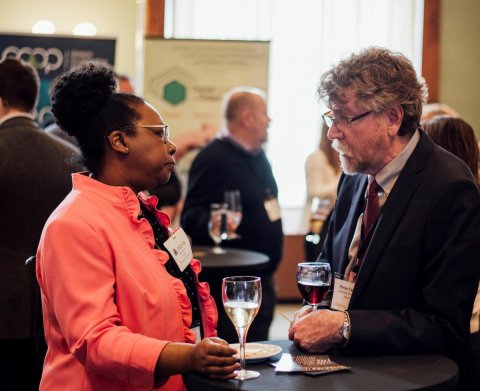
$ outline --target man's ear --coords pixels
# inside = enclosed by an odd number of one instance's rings
[[[251,110],[245,108],[244,107],[240,113],[239,117],[243,126],[244,127],[249,129],[252,123],[252,119]]]
[[[400,128],[403,120],[404,114],[403,108],[399,105],[389,107],[386,112],[387,114],[387,127],[389,136],[393,136],[397,135]]]
[[[1,118],[7,114],[8,110],[8,108],[3,98],[0,97],[0,118]]]
[[[107,137],[108,143],[112,149],[120,153],[124,154],[128,154],[129,150],[128,146],[125,139],[125,132],[118,130],[113,130]]]

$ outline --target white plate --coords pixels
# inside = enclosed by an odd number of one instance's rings
[[[263,361],[281,352],[282,348],[279,346],[270,344],[252,343],[246,343],[245,356],[246,361],[249,362]],[[238,351],[236,357],[239,358],[239,343],[235,344],[231,344],[229,345]]]

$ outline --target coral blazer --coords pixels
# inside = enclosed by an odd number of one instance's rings
[[[73,174],[73,190],[51,215],[43,231],[37,254],[37,277],[41,288],[45,334],[48,346],[40,390],[138,390],[153,389],[155,365],[162,350],[169,341],[195,343],[195,335],[189,328],[192,316],[190,303],[183,283],[169,274],[164,267],[170,256],[165,252],[155,249],[152,229],[144,218],[138,219],[140,208],[139,200],[130,188],[105,185],[83,174]],[[189,263],[196,274],[199,299],[205,336],[216,336],[217,311],[206,284],[197,281],[201,266],[196,259]],[[185,389],[180,374],[164,378],[160,389],[177,390]],[[161,224],[168,226],[170,221],[166,214],[156,211]],[[157,202],[156,196],[141,200],[153,207]]]

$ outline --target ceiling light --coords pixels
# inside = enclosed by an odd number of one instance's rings
[[[40,20],[36,22],[35,22],[33,26],[32,27],[32,33],[41,34],[54,34],[56,30],[55,26],[51,21],[47,20]]]
[[[76,25],[73,30],[73,35],[94,36],[96,35],[97,31],[96,27],[91,23],[89,22],[83,22]]]

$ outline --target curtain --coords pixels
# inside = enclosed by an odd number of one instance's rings
[[[385,47],[401,52],[411,59],[420,76],[423,21],[423,0],[200,0],[171,0],[172,14],[172,38],[179,38],[261,40],[271,40],[269,89],[268,94],[269,113],[272,120],[269,131],[269,140],[266,147],[279,187],[279,199],[283,208],[302,208],[305,201],[305,183],[304,166],[306,157],[318,147],[320,136],[322,108],[319,106],[316,91],[320,75],[332,65],[351,53],[372,45]]]

